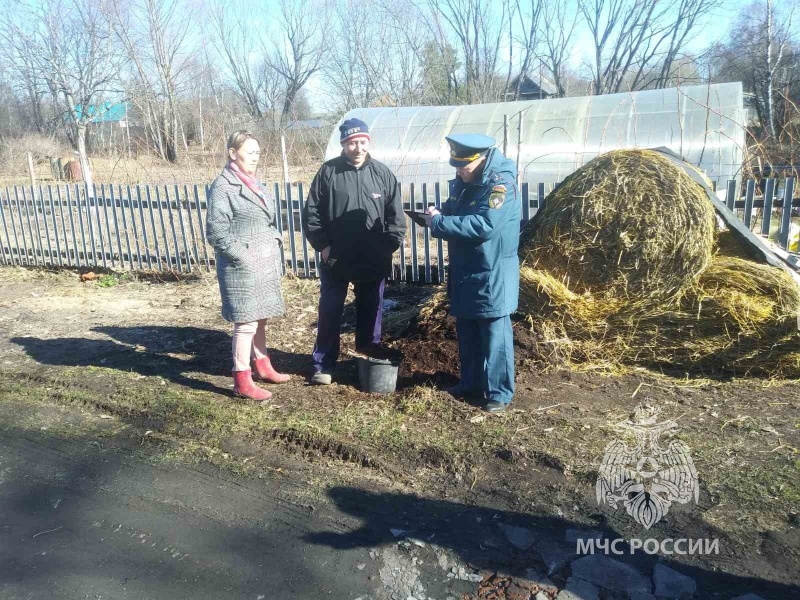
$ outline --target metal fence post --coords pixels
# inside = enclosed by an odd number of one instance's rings
[[[430,230],[427,226],[423,228],[424,248],[425,272],[425,282],[429,284],[432,280],[430,258]],[[423,183],[422,186],[422,206],[423,210],[427,210],[427,184]]]
[[[198,248],[193,216],[192,215],[192,203],[189,194],[188,186],[184,184],[184,195],[186,204],[187,218],[192,244],[192,256],[196,266],[200,271],[201,267],[201,263]]]
[[[766,187],[764,197],[764,204],[762,214],[762,221],[761,234],[766,237],[768,237],[770,232],[770,226],[772,214],[773,197],[774,197],[776,179],[770,177],[766,182]]]
[[[40,237],[34,234],[33,226],[31,220],[29,203],[28,201],[25,187],[22,188],[23,203],[31,241],[31,249],[33,256],[33,261],[36,266],[39,262],[38,257],[39,253],[37,249],[41,242]],[[38,230],[38,221],[37,223],[37,232]]]
[[[406,254],[405,249],[406,241],[408,238],[408,229],[407,229],[400,247],[400,281],[406,281]],[[401,197],[401,203],[404,207],[404,203],[402,203],[402,183],[398,183],[398,192]]]
[[[286,263],[284,246],[285,242],[283,235],[282,212],[280,202],[280,184],[276,182],[274,185],[274,197],[276,221],[276,225],[281,238],[280,250],[282,270],[282,274],[286,274]]]
[[[437,283],[442,283],[445,281],[446,273],[446,269],[444,265],[443,248],[443,242],[442,238],[437,238]],[[436,182],[434,187],[435,197],[435,206],[439,209],[441,209],[441,196],[440,183]]]
[[[117,215],[116,198],[114,192],[114,188],[113,184],[109,184],[108,187],[109,192],[114,228],[117,244],[117,248],[120,266],[124,269],[125,265],[124,255],[122,247],[121,235],[119,225],[119,220]],[[132,260],[130,260],[130,267],[133,268]],[[113,252],[113,244],[109,244],[112,246],[112,254]],[[113,253],[112,255],[112,265],[113,263]],[[133,259],[131,258],[129,252],[129,259]],[[104,202],[105,200],[105,193],[104,195]],[[123,219],[124,217],[124,210],[123,212]]]
[[[744,215],[744,222],[747,228],[751,228],[752,213],[755,189],[755,180],[748,180],[746,191]]]
[[[289,244],[291,256],[291,263],[292,273],[297,276],[297,259],[294,220],[294,215],[293,202],[291,190],[291,183],[287,181],[285,185],[285,194],[287,214],[287,225],[289,237]]]
[[[52,217],[53,228],[55,235],[56,250],[58,257],[58,262],[59,266],[63,266],[63,256],[61,250],[60,237],[58,233],[58,221],[56,215],[52,191],[52,185],[47,185],[48,193],[48,197],[51,217]],[[64,230],[65,241],[66,239],[66,231]]]
[[[306,277],[310,277],[310,268],[308,248],[308,244],[304,227],[303,222],[304,199],[305,197],[303,193],[303,184],[298,182],[298,210],[299,218],[298,222],[300,226],[301,240],[303,258],[304,274]]]
[[[411,226],[411,234],[410,238],[411,242],[411,258],[412,262],[411,266],[412,274],[412,282],[419,282],[418,272],[417,237],[417,228],[416,224],[412,219]],[[411,210],[416,211],[415,190],[415,183],[410,183],[410,202]]]
[[[794,177],[790,177],[785,180],[785,185],[783,203],[783,207],[780,230],[779,243],[781,247],[788,250],[789,244],[789,232],[791,219],[795,179]]]
[[[44,260],[44,255],[43,256],[43,264],[50,264],[50,266],[55,266],[55,261],[54,263],[50,231],[47,222],[47,210],[45,206],[43,189],[41,184],[38,185],[39,199],[39,204],[41,208],[42,219],[44,227],[44,232],[48,253],[47,261]],[[36,201],[34,204],[34,214],[36,218],[37,230],[41,238],[41,232],[39,229],[39,220]],[[57,230],[54,229],[57,239]],[[42,247],[42,253],[44,254],[44,247]]]
[[[735,204],[737,192],[737,184],[736,180],[729,180],[727,185],[726,200],[726,204],[729,209],[733,212],[735,208]]]
[[[130,230],[127,221],[127,215],[125,201],[123,195],[122,185],[118,184],[118,193],[120,212],[122,219],[123,230],[124,230],[128,260],[131,270],[135,270],[134,262],[134,258],[130,241]],[[128,195],[128,201],[129,203],[127,208],[130,209],[130,198]],[[124,260],[121,256],[122,264],[124,268]],[[113,187],[112,189],[112,196],[113,194]]]
[[[0,219],[2,222],[3,230],[7,241],[5,242],[0,241],[4,264],[13,265],[13,248],[10,237],[6,219],[6,213],[4,205],[7,198],[3,198],[0,195]],[[5,246],[6,242],[8,248],[8,258],[6,255]],[[10,202],[9,204],[9,210],[10,208]]]
[[[181,200],[179,186],[176,184],[174,188],[176,207],[183,244],[185,261],[184,261],[188,272],[192,273],[191,258],[191,254],[189,249],[183,215],[183,204]],[[177,246],[176,248],[176,254],[178,253]],[[173,222],[173,231],[175,231],[174,226]]]
[[[194,196],[196,203],[197,214],[202,244],[203,254],[206,267],[206,271],[211,271],[211,263],[208,252],[205,226],[205,222],[203,218],[203,209],[199,197],[197,185],[196,183],[194,186]],[[206,209],[208,205],[208,200],[209,186],[204,186],[206,202]]]

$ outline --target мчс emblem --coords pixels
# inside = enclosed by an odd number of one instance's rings
[[[671,440],[664,449],[660,444],[661,435],[678,427],[671,419],[657,424],[659,409],[640,405],[635,410],[633,419],[619,425],[633,432],[636,444],[631,447],[623,441],[615,440],[606,447],[596,484],[596,495],[598,504],[607,504],[616,510],[620,501],[628,514],[647,529],[664,517],[673,503],[685,504],[693,500],[697,503],[699,496],[697,473],[687,445],[679,440]]]
[[[500,208],[505,201],[506,189],[505,185],[497,185],[492,188],[489,199],[489,207],[494,209],[495,208]]]

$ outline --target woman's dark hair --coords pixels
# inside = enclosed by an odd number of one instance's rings
[[[237,151],[241,148],[247,139],[253,139],[258,142],[257,138],[250,132],[246,130],[239,130],[230,134],[227,143],[226,149],[233,149]]]

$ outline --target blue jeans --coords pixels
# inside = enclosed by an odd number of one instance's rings
[[[315,371],[332,368],[338,359],[340,351],[340,330],[342,317],[349,281],[332,277],[327,269],[321,269],[320,274],[321,283],[316,341],[312,355],[313,367]],[[361,349],[371,344],[380,342],[382,325],[382,307],[385,284],[385,279],[377,281],[354,281],[356,313],[356,349]]]

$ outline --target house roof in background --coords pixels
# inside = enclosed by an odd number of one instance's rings
[[[535,79],[527,75],[522,76],[521,93],[538,93],[540,88],[546,95],[557,95],[557,90],[555,84],[548,79],[542,76]],[[509,83],[509,89],[516,89],[517,83],[520,78],[519,74]]]

